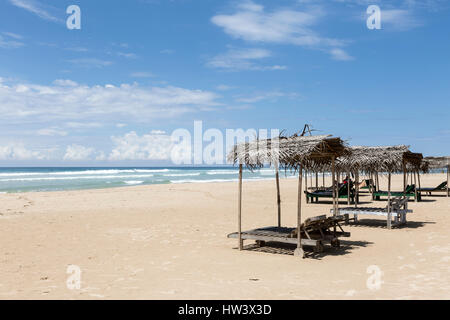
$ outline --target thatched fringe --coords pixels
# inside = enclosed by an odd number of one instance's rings
[[[266,164],[276,164],[282,167],[296,170],[301,164],[305,169],[312,170],[317,167],[330,163],[333,156],[338,157],[348,153],[343,141],[339,138],[335,138],[330,135],[302,136],[294,135],[290,137],[285,137],[281,136],[276,138],[260,140],[259,139],[249,142],[240,143],[234,146],[227,156],[228,162],[245,164],[251,170],[262,167]]]
[[[346,172],[363,172],[367,173],[384,172],[391,172],[391,173],[404,171],[403,170],[404,163],[408,171],[414,171],[419,170],[421,165],[423,156],[419,153],[412,153],[407,145],[399,145],[395,146],[376,146],[372,147],[368,146],[355,146],[349,147],[351,152],[346,156],[339,158],[336,166],[339,171]]]
[[[331,172],[331,158],[336,156],[336,170],[343,172],[363,172],[367,173],[384,172],[402,172],[405,166],[407,171],[428,170],[422,161],[423,157],[421,153],[414,153],[409,150],[409,146],[404,145],[390,146],[357,146],[347,147],[341,139],[329,135],[303,136],[294,135],[290,137],[282,136],[270,139],[256,140],[235,145],[228,155],[227,160],[231,163],[243,163],[251,170],[262,167],[267,164],[276,164],[287,169],[297,169],[301,164],[306,170],[317,172]]]
[[[429,169],[436,169],[445,168],[449,166],[450,166],[450,156],[443,156],[441,157],[427,157],[423,159],[423,167],[427,167]]]

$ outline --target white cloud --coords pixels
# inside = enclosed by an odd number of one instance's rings
[[[434,11],[442,5],[443,1],[425,0],[424,1],[408,0],[388,3],[380,1],[366,0],[333,0],[339,2],[363,6],[359,12],[355,17],[359,20],[366,21],[368,17],[366,10],[367,6],[373,4],[377,4],[380,6],[381,14],[381,27],[383,30],[398,31],[407,31],[414,28],[422,26],[424,24],[419,17],[419,14],[425,10]]]
[[[109,160],[165,160],[169,159],[171,150],[173,146],[171,139],[171,136],[167,135],[162,131],[153,131],[149,134],[145,134],[139,137],[136,132],[132,131],[123,136],[115,137],[111,137],[112,140],[115,146],[109,156]]]
[[[235,87],[231,86],[222,84],[217,86],[216,85],[216,89],[222,91],[226,91],[231,90]]]
[[[345,61],[349,61],[355,59],[347,53],[347,52],[342,49],[338,48],[333,48],[335,49],[331,49],[330,52],[331,55],[334,60]]]
[[[125,127],[128,125],[124,123],[118,123],[117,122],[116,127],[121,128]]]
[[[19,48],[24,46],[24,43],[23,43],[19,41],[18,42],[16,38],[10,39],[6,38],[0,35],[0,48],[8,49],[12,49]]]
[[[382,9],[387,7],[392,9],[393,5],[398,5],[404,8],[408,8],[421,10],[424,9],[432,12],[441,9],[447,8],[448,0],[399,0],[395,1],[377,0],[333,0],[334,2],[338,2],[353,6],[353,5],[366,6],[375,4],[382,5]]]
[[[117,55],[121,57],[123,57],[129,59],[135,59],[139,56],[135,55],[137,54],[131,53],[118,52]]]
[[[390,29],[398,31],[405,31],[422,25],[418,18],[415,17],[412,10],[402,9],[391,9],[387,10],[385,9],[381,9],[381,25],[382,29]]]
[[[70,128],[80,129],[89,128],[98,128],[103,126],[104,125],[98,122],[68,122],[67,124],[66,122],[66,126]]]
[[[72,59],[67,61],[77,66],[85,68],[100,68],[112,65],[114,63],[113,62],[105,60],[103,60],[95,58],[82,58],[78,59]]]
[[[76,52],[87,52],[90,50],[84,47],[69,47],[65,49],[71,51]]]
[[[44,9],[42,4],[35,0],[9,0],[9,2],[15,6],[26,10],[38,16],[43,19],[56,22],[61,22],[62,20],[57,18],[50,13],[45,9]]]
[[[272,91],[268,92],[258,93],[250,96],[238,97],[236,99],[237,102],[244,103],[254,103],[265,100],[271,101],[275,101],[279,98],[284,97],[293,98],[298,97],[298,94],[294,93],[288,93],[277,91]]]
[[[96,161],[102,161],[107,160],[107,158],[104,152],[102,151],[100,151],[95,158]]]
[[[57,128],[45,128],[37,131],[37,134],[43,136],[66,136],[68,133],[65,131],[61,130]]]
[[[74,87],[78,85],[78,83],[71,80],[65,79],[58,79],[54,81],[53,80],[53,84],[57,86],[63,86]]]
[[[163,87],[143,87],[137,84],[123,84],[119,86],[107,85],[103,86],[97,85],[93,86],[81,85],[74,82],[60,81],[48,86],[24,83],[10,83],[4,80],[0,84],[0,123],[21,123],[31,120],[35,122],[62,121],[75,123],[90,122],[103,122],[108,121],[116,123],[124,118],[137,121],[147,121],[151,119],[175,117],[188,112],[211,109],[210,107],[219,105],[216,101],[218,97],[215,93],[201,90],[193,90],[171,86]]]
[[[163,130],[151,130],[151,134],[156,135],[160,135],[165,134],[167,133]]]
[[[238,5],[235,13],[227,15],[223,14],[212,17],[211,21],[218,26],[223,28],[224,32],[235,38],[253,42],[285,44],[290,44],[302,46],[340,46],[345,43],[340,40],[322,37],[312,30],[311,27],[318,22],[319,18],[323,16],[323,12],[316,7],[307,11],[299,11],[288,9],[281,9],[270,12],[266,12],[263,6],[250,1],[247,1]]]
[[[31,159],[38,160],[47,159],[49,155],[44,152],[32,150],[26,148],[23,143],[19,143],[15,144],[9,144],[5,146],[0,146],[0,160],[27,160]]]
[[[15,33],[9,32],[3,32],[1,33],[9,37],[19,40],[23,39],[23,36],[20,35]]]
[[[131,77],[138,78],[147,78],[154,77],[154,75],[152,73],[148,72],[134,72],[130,74]]]
[[[87,147],[80,145],[72,144],[72,145],[66,147],[66,152],[63,158],[65,160],[73,161],[90,160],[96,151],[92,148]]]
[[[223,54],[218,55],[212,58],[207,62],[207,66],[221,69],[234,71],[237,70],[283,70],[287,68],[284,66],[274,65],[270,66],[260,65],[254,62],[271,56],[271,52],[269,50],[256,48],[251,48],[249,49],[232,49],[227,52]]]

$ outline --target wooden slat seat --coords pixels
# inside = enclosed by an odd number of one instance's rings
[[[301,244],[307,246],[322,247],[323,242],[329,242],[333,246],[338,246],[339,244],[338,237],[350,237],[350,232],[344,232],[340,227],[339,223],[346,221],[346,217],[342,216],[334,217],[327,217],[324,215],[306,219],[301,228],[302,235]],[[297,228],[285,227],[279,227],[272,226],[268,227],[264,227],[241,232],[241,236],[243,240],[255,240],[261,242],[276,242],[293,244],[297,244]],[[228,235],[228,238],[239,238],[239,233],[235,232]],[[330,229],[336,225],[342,230],[335,233]]]
[[[407,205],[408,197],[396,197],[390,200],[392,201],[385,208],[375,207],[346,207],[338,209],[338,213],[342,215],[354,215],[353,219],[355,223],[358,221],[358,215],[370,215],[383,216],[387,218],[387,227],[391,229],[391,226],[398,226],[403,225],[407,223],[406,216],[407,213],[411,213],[414,211],[407,209]],[[333,208],[329,211],[333,214]],[[394,222],[392,224],[392,218],[394,218]],[[389,210],[388,206],[391,208]]]

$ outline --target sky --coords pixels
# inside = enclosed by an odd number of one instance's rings
[[[317,134],[332,134],[344,139],[351,145],[411,145],[411,150],[429,156],[450,155],[450,40],[450,2],[443,0],[315,0],[242,1],[186,0],[81,0],[1,0],[0,8],[0,166],[100,166],[171,165],[172,133],[179,128],[194,133],[194,121],[201,121],[203,130],[212,129],[225,133],[227,129],[279,129],[291,134],[301,130],[306,123],[311,125]],[[381,29],[369,29],[367,8],[377,4],[381,11]],[[65,12],[71,4],[80,7],[80,29],[69,29],[66,22],[73,12]]]

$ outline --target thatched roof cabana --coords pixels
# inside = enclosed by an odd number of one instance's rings
[[[355,206],[357,206],[359,195],[358,184],[359,186],[359,174],[363,173],[373,177],[375,181],[369,188],[373,195],[374,189],[379,189],[379,184],[378,173],[388,173],[388,176],[393,173],[398,173],[403,172],[405,176],[408,171],[415,175],[421,168],[423,155],[419,153],[414,153],[409,150],[409,146],[403,145],[397,145],[395,146],[352,146],[348,147],[346,152],[336,160],[336,171],[349,174],[354,173],[356,180],[356,197]],[[331,172],[331,167],[327,164],[319,168],[323,172]],[[348,204],[350,204],[350,190],[348,187]],[[404,191],[406,188],[406,175],[404,178]],[[420,177],[418,179],[420,185]]]
[[[228,162],[235,164],[243,164],[250,169],[260,168],[267,164],[271,165],[275,164],[290,169],[298,169],[299,166],[309,169],[326,164],[330,164],[333,157],[338,157],[348,153],[348,151],[340,138],[332,137],[329,135],[305,136],[294,136],[288,137],[281,137],[261,140],[257,139],[250,142],[246,142],[235,145],[229,153],[227,157]]]
[[[334,176],[334,167],[336,158],[349,152],[340,138],[332,137],[329,135],[305,136],[294,135],[290,137],[282,136],[270,139],[257,139],[253,141],[236,144],[228,154],[227,159],[230,163],[239,164],[239,185],[238,208],[238,231],[239,249],[243,250],[243,243],[241,226],[242,198],[242,171],[244,165],[251,170],[262,167],[267,164],[274,165],[276,169],[277,199],[278,211],[278,229],[281,229],[281,217],[280,196],[278,168],[283,167],[287,170],[299,171],[297,216],[297,248],[293,254],[304,257],[304,253],[302,248],[301,229],[301,205],[302,183],[302,173],[303,169],[311,169],[329,164],[332,166]],[[333,201],[334,212],[337,212],[337,202],[334,196]]]
[[[424,163],[426,163],[429,169],[435,169],[448,168],[446,167],[450,166],[450,156],[442,156],[440,157],[425,157],[423,160]]]
[[[409,146],[403,145],[396,146],[377,146],[373,147],[365,146],[361,146],[349,147],[352,151],[350,155],[339,160],[338,166],[342,165],[347,171],[358,173],[363,172],[376,175],[376,188],[379,189],[378,177],[378,173],[383,172],[388,172],[388,198],[390,199],[391,174],[403,172],[403,192],[407,187],[407,172],[410,172],[416,182],[416,175],[420,187],[420,179],[419,172],[421,167],[423,156],[421,153],[414,153],[409,150]],[[420,198],[415,187],[415,202]]]
[[[450,192],[449,188],[450,180],[450,156],[443,156],[439,157],[427,157],[423,159],[423,168],[426,169],[441,169],[446,168],[447,173],[446,196],[449,197]]]
[[[414,168],[417,170],[420,166],[423,158],[422,154],[409,152],[409,146],[403,145],[398,145],[396,146],[352,146],[348,148],[350,152],[338,159],[336,166],[340,171],[347,172],[356,172],[356,171],[369,173],[382,172],[390,172],[392,173],[404,171],[404,165],[410,168]]]

